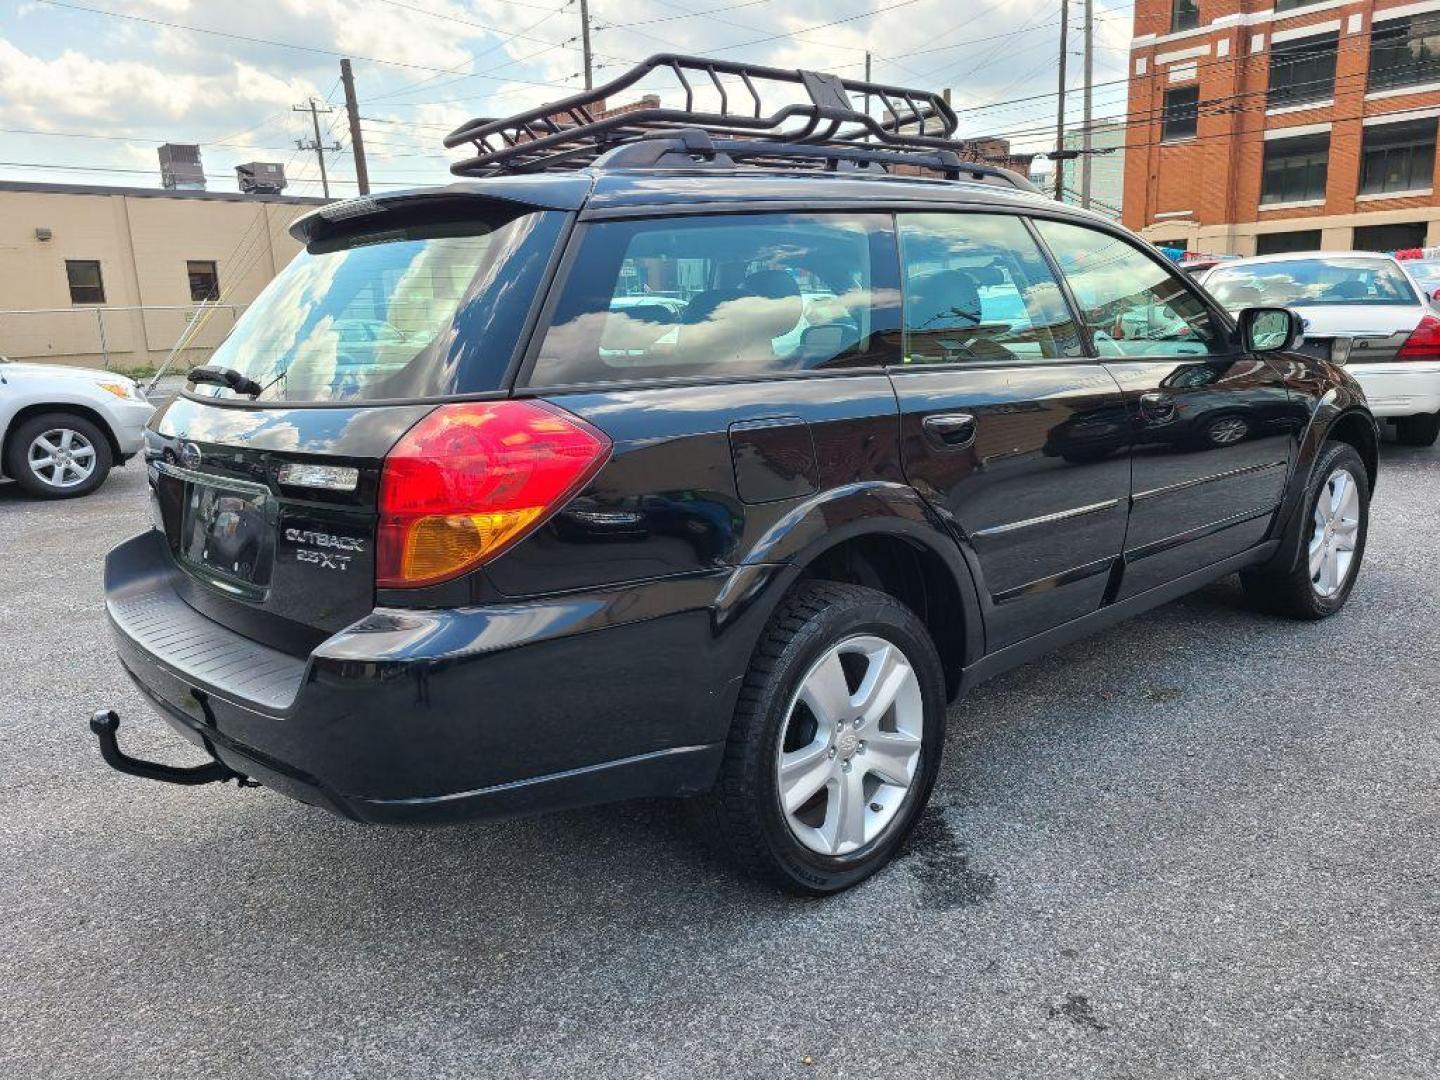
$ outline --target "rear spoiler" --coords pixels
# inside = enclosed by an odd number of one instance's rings
[[[422,223],[480,218],[500,207],[520,213],[527,209],[579,210],[589,192],[593,181],[588,176],[571,174],[504,178],[452,184],[442,187],[409,189],[331,202],[302,216],[289,226],[290,235],[306,246],[361,233],[382,232]]]

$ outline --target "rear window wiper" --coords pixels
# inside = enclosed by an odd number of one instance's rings
[[[217,385],[226,387],[238,394],[243,394],[255,399],[262,391],[262,387],[257,382],[230,368],[218,366],[203,366],[192,369],[188,374],[188,378],[192,383]]]

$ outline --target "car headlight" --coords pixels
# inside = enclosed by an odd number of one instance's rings
[[[120,398],[128,400],[142,400],[137,384],[130,382],[103,382],[98,384],[98,387]]]

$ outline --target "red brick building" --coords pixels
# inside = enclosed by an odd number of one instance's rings
[[[1440,208],[1436,199],[1436,132],[1440,117],[1440,0],[1135,0],[1135,37],[1131,47],[1123,220],[1149,239],[1195,250],[1241,254],[1322,248],[1385,250],[1440,243]]]

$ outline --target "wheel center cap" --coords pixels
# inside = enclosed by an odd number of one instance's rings
[[[837,739],[836,746],[838,752],[841,757],[847,760],[853,756],[858,746],[858,738],[852,730],[847,729],[841,732]]]

